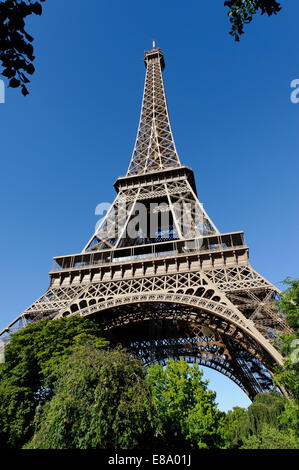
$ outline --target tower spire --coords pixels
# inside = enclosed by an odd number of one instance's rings
[[[157,171],[171,167],[180,167],[180,161],[176,149],[172,133],[169,116],[162,73],[165,67],[164,57],[160,48],[156,48],[155,40],[153,40],[153,49],[145,53],[144,59],[146,67],[146,73],[140,121],[133,153],[127,175],[132,175],[143,174],[148,172]]]

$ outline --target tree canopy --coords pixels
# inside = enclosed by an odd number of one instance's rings
[[[200,370],[198,363],[191,365],[181,359],[178,361],[170,360],[165,368],[160,364],[152,365],[148,371],[152,394],[154,399],[162,425],[162,439],[164,435],[164,443],[175,448],[188,446],[195,449],[202,448],[215,448],[220,446],[222,437],[220,424],[223,414],[218,410],[216,402],[216,393],[208,389],[208,381],[203,380],[203,371]]]
[[[240,449],[298,449],[298,441],[292,436],[291,436],[286,432],[280,430],[273,426],[267,424],[264,425],[259,434],[252,435],[245,439]]]
[[[145,378],[145,370],[140,361],[120,349],[106,351],[98,349],[91,342],[77,347],[74,351],[57,369],[58,379],[55,386],[55,393],[53,397],[43,408],[40,416],[36,416],[35,423],[37,430],[32,440],[25,448],[56,449],[69,449],[73,448],[82,449],[119,449],[146,448],[151,446],[157,428],[155,410],[149,388],[148,383]]]
[[[275,391],[257,394],[252,403],[247,410],[242,408],[236,407],[228,412],[225,417],[223,422],[224,448],[264,449],[268,448],[271,449],[297,449],[299,445],[298,436],[298,423],[295,422],[288,409],[290,405],[294,414],[294,409],[287,400],[279,393]]]
[[[280,350],[284,358],[284,362],[283,366],[276,366],[274,379],[276,383],[283,385],[294,401],[298,404],[299,402],[299,333],[298,329],[299,321],[299,278],[294,279],[288,278],[284,281],[284,284],[289,286],[281,295],[281,299],[277,304],[278,308],[285,317],[288,325],[293,331],[289,334],[280,335],[277,340],[277,346]]]
[[[54,385],[57,379],[57,370],[58,364],[71,354],[73,347],[90,339],[100,348],[107,348],[108,342],[102,339],[97,325],[89,320],[76,316],[67,319],[51,320],[45,320],[29,325],[22,330],[12,335],[10,343],[5,347],[5,363],[0,364],[0,447],[21,447],[31,436],[33,432],[33,422],[37,406],[40,406],[53,395]]]

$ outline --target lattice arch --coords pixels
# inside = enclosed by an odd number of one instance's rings
[[[248,336],[256,345],[255,355],[261,360],[261,356],[258,352],[261,348],[275,360],[281,363],[280,357],[276,349],[258,332],[253,323],[243,318],[233,305],[226,305],[211,299],[184,294],[142,292],[144,293],[130,295],[112,296],[105,301],[103,297],[98,300],[91,298],[88,304],[86,300],[82,300],[72,304],[69,309],[60,313],[56,318],[70,316],[76,314],[83,316],[97,315],[101,312],[112,311],[120,307],[127,307],[127,312],[131,306],[133,314],[128,313],[126,316],[121,316],[115,321],[109,313],[107,320],[105,314],[101,319],[101,324],[104,331],[109,330],[132,321],[139,321],[140,316],[144,320],[144,311],[148,313],[148,310],[141,308],[141,313],[137,314],[136,308],[132,308],[135,305],[139,306],[146,303],[153,304],[181,305],[187,308],[187,314],[183,317],[186,321],[191,322],[198,318],[198,312],[211,314],[220,321],[222,322],[221,331],[226,334],[233,337],[242,343],[244,337]],[[174,320],[182,317],[181,311],[177,311],[173,318]],[[250,352],[253,352],[252,347]]]
[[[230,378],[236,383],[252,398],[256,393],[263,391],[262,379],[266,387],[270,387],[272,366],[278,359],[277,352],[271,345],[266,343],[264,339],[254,327],[249,328],[241,324],[238,316],[234,315],[233,310],[218,302],[203,298],[196,298],[192,295],[166,294],[156,294],[145,293],[140,295],[124,296],[116,301],[113,297],[105,302],[98,302],[92,301],[88,307],[86,300],[75,309],[63,312],[60,316],[69,316],[77,314],[84,316],[89,316],[99,323],[105,336],[112,339],[115,343],[120,342],[137,353],[148,363],[165,359],[168,351],[168,357],[181,357],[192,356],[194,360],[198,360],[201,364],[214,369]],[[151,357],[150,338],[142,337],[144,325],[150,322],[166,322],[167,326],[164,330],[164,337],[155,338],[155,358]],[[250,366],[260,376],[260,380],[247,380]],[[135,339],[129,327],[136,327],[138,332]],[[174,328],[171,324],[179,327],[177,336],[173,337]],[[171,344],[174,349],[171,354]]]

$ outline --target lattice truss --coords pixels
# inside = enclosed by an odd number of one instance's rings
[[[278,331],[286,331],[285,319],[278,314],[273,305],[273,299],[278,291],[267,281],[249,266],[237,266],[201,272],[177,273],[106,282],[95,282],[68,287],[52,288],[26,311],[19,320],[24,322],[23,326],[29,321],[78,314],[100,318],[100,324],[105,333],[123,331],[118,339],[130,338],[129,346],[147,362],[153,357],[157,360],[162,360],[168,357],[181,357],[197,359],[201,364],[215,369],[232,379],[236,383],[252,398],[258,392],[269,389],[272,382],[268,371],[273,367],[272,358],[276,350],[269,348],[270,341],[274,338]],[[121,328],[136,323],[140,325],[151,319],[157,321],[163,318],[175,322],[184,321],[186,332],[182,334],[182,327],[174,338],[156,338],[149,349],[149,343],[153,338],[143,338],[139,335],[135,341]],[[200,334],[203,328],[208,328],[214,335]],[[10,332],[20,325],[14,324]],[[279,362],[278,353],[275,361]]]
[[[95,233],[84,248],[83,252],[119,248],[127,246],[133,246],[177,239],[183,240],[192,239],[198,239],[205,235],[219,233],[198,199],[187,178],[169,178],[162,182],[156,183],[139,183],[134,187],[128,189],[120,190],[109,210],[98,227]]]
[[[177,153],[171,129],[162,74],[163,55],[159,49],[154,49],[145,55],[146,70],[146,74],[142,106],[138,131],[135,145],[132,157],[127,174],[132,175],[141,174],[150,171],[157,171],[167,167],[173,167],[180,166],[180,162]]]
[[[278,311],[275,304],[279,297],[279,290],[259,274],[250,266],[245,266],[227,267],[205,272],[208,277],[221,291],[225,292],[228,299],[243,313],[245,317],[254,322],[257,329],[271,342],[275,341],[278,332],[283,333],[289,333],[291,330],[287,325],[284,317]]]
[[[174,303],[182,305],[187,305],[199,311],[208,311],[226,320],[225,332],[236,332],[237,328],[241,328],[244,334],[253,338],[279,361],[279,355],[263,334],[264,330],[260,326],[260,321],[256,322],[252,315],[248,316],[248,312],[239,310],[222,290],[209,279],[209,273],[197,272],[188,272],[135,278],[106,282],[93,282],[70,287],[50,288],[47,293],[24,312],[23,316],[28,320],[50,317],[70,316],[79,313],[84,316],[95,315],[100,312],[111,311],[120,307],[130,306],[132,317],[126,320],[129,322],[138,317],[136,310],[131,306],[137,304],[142,312],[144,303]],[[118,327],[118,323],[114,324],[112,315],[108,316],[108,325],[105,327],[104,314],[101,318],[102,328]],[[275,331],[276,324],[267,318],[269,324],[268,329]],[[283,327],[283,323],[278,322],[276,330]],[[122,314],[122,321],[125,321],[126,316]],[[190,311],[187,318],[192,318]]]
[[[264,360],[269,367],[269,358],[265,357],[258,345],[251,342],[243,336],[240,342],[240,331],[230,329],[225,331],[225,322],[203,313],[199,315],[194,312],[196,323],[190,322],[190,311],[186,311],[174,304],[152,304],[142,311],[135,312],[140,322],[134,323],[127,323],[122,319],[130,315],[123,310],[118,312],[114,310],[113,315],[115,323],[119,322],[119,326],[105,332],[112,345],[120,343],[142,358],[146,364],[158,362],[164,362],[170,358],[183,358],[191,362],[198,362],[204,366],[212,368],[225,375],[236,383],[252,398],[257,393],[268,390],[272,385],[272,377],[260,360]],[[171,321],[171,317],[176,319]]]
[[[188,179],[177,176],[171,175],[159,178],[159,182],[136,180],[135,185],[128,188],[122,188],[94,234],[85,247],[83,251],[110,249],[176,239],[200,238],[202,235],[219,233],[217,229],[200,203]],[[140,121],[135,145],[127,176],[147,174],[181,166],[177,153],[171,129],[162,74],[164,59],[160,49],[153,48],[153,50],[145,54],[146,74]],[[161,224],[154,224],[154,230],[150,223],[158,212],[160,214]],[[136,237],[137,223],[141,216],[146,223],[139,224],[138,234]],[[135,228],[134,236],[130,236],[130,227]],[[141,203],[146,214],[141,214]],[[152,207],[154,201],[158,207]]]
[[[89,316],[99,322],[101,329],[113,342],[125,344],[142,357],[146,363],[157,360],[162,361],[169,357],[191,358],[230,377],[252,398],[256,393],[269,389],[272,383],[270,372],[274,363],[282,363],[282,357],[272,344],[278,333],[288,331],[285,320],[273,305],[280,292],[249,265],[246,245],[240,262],[233,246],[217,247],[216,252],[202,253],[200,246],[192,249],[192,256],[198,256],[197,267],[192,269],[187,251],[177,256],[185,256],[189,272],[179,264],[175,254],[167,255],[173,257],[169,273],[166,260],[155,264],[156,260],[150,256],[154,268],[146,274],[142,262],[133,260],[124,277],[117,255],[114,264],[113,253],[135,251],[116,249],[168,241],[196,239],[206,235],[219,235],[218,231],[198,200],[190,174],[181,167],[174,144],[169,119],[162,76],[164,61],[161,51],[155,48],[145,55],[146,77],[140,122],[135,146],[127,177],[118,179],[116,198],[94,234],[83,250],[83,256],[89,257],[89,251],[105,250],[108,271],[99,266],[63,267],[61,273],[54,272],[49,290],[0,333],[1,340],[9,342],[9,336],[29,322],[75,315]],[[134,218],[138,218],[139,204],[143,205],[145,225],[135,223]],[[129,225],[136,226],[137,237],[130,236]],[[158,223],[152,231],[150,220],[157,216]],[[153,252],[147,248],[142,248],[148,254]]]

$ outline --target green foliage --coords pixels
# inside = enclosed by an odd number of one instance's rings
[[[299,319],[299,278],[294,279],[288,278],[283,283],[289,286],[281,295],[281,300],[277,304],[279,309],[286,319],[288,326],[293,329],[292,333],[284,335],[278,338],[278,346],[284,358],[284,362],[283,366],[276,366],[274,379],[275,383],[282,385],[290,395],[290,396],[298,405],[299,399],[299,333],[298,329]]]
[[[252,404],[245,410],[241,408],[235,408],[227,413],[224,421],[223,430],[226,448],[259,449],[289,449],[298,448],[298,409],[278,392],[273,391],[268,393],[261,393],[256,396]]]
[[[299,374],[298,376],[299,369],[298,362],[294,363],[294,362],[291,356],[294,354],[294,348],[290,347],[293,343],[294,339],[298,339],[298,334],[292,335],[284,341],[283,347],[286,348],[287,347],[290,352],[284,359],[284,363],[283,366],[276,366],[275,369],[274,382],[283,386],[292,398],[297,402],[299,401]],[[298,348],[299,342],[294,344],[297,345],[297,350]]]
[[[11,342],[5,347],[5,363],[0,365],[0,447],[20,447],[33,435],[33,423],[36,407],[42,404],[52,396],[57,374],[56,370],[60,361],[69,355],[75,345],[88,340],[93,341],[97,347],[107,347],[108,343],[100,338],[100,333],[96,324],[87,319],[76,316],[67,319],[51,320],[45,320],[28,326],[22,330],[12,335]]]
[[[172,446],[175,448],[187,445],[192,448],[215,448],[221,445],[222,437],[220,425],[223,414],[218,410],[215,402],[216,394],[208,389],[208,381],[202,381],[203,372],[199,368],[198,364],[190,365],[182,360],[176,362],[171,360],[164,369],[162,365],[153,365],[149,368],[148,373],[152,392],[161,422],[164,444]]]
[[[266,424],[274,427],[278,426],[280,416],[284,410],[286,399],[280,394],[274,391],[267,393],[260,393],[254,398],[253,403],[249,406],[246,414],[241,418],[237,432],[242,441],[252,435],[258,435]]]
[[[293,330],[298,330],[299,322],[299,278],[294,279],[288,278],[282,283],[289,286],[281,295],[281,300],[277,302],[280,312],[285,315],[288,324]]]
[[[264,425],[258,435],[252,435],[245,439],[241,449],[299,449],[299,442],[294,436],[290,436],[287,432],[284,432],[270,425]]]
[[[155,409],[150,394],[149,385],[145,378],[145,370],[138,359],[134,358],[122,350],[102,351],[98,349],[92,344],[85,344],[77,347],[72,355],[61,363],[57,371],[59,377],[55,387],[55,394],[51,401],[45,405],[40,416],[36,420],[37,431],[31,443],[25,448],[54,449],[68,449],[72,448],[85,449],[120,449],[143,448],[149,446],[154,437],[156,420],[155,415]]]
[[[299,438],[299,408],[298,404],[293,403],[290,401],[286,401],[284,410],[280,416],[279,419],[280,428],[281,427],[287,431],[290,436],[295,436],[293,437]]]
[[[242,442],[240,439],[239,432],[240,421],[245,418],[246,414],[246,409],[239,407],[234,407],[233,410],[230,410],[227,412],[223,421],[223,430],[224,448],[239,448]]]
[[[1,74],[9,79],[9,86],[13,88],[21,87],[23,95],[29,94],[26,84],[29,83],[28,75],[32,75],[35,70],[33,63],[34,59],[32,42],[33,38],[25,31],[25,18],[30,15],[34,14],[38,15],[42,15],[42,7],[41,2],[46,0],[5,0],[0,3],[0,60],[4,69]]]
[[[280,3],[275,0],[226,0],[223,5],[226,6],[230,9],[228,13],[229,19],[231,23],[232,27],[230,33],[234,37],[235,41],[239,41],[241,36],[244,32],[244,25],[249,23],[253,20],[253,16],[259,11],[262,15],[266,13],[270,16],[274,14],[276,15],[281,9]]]

